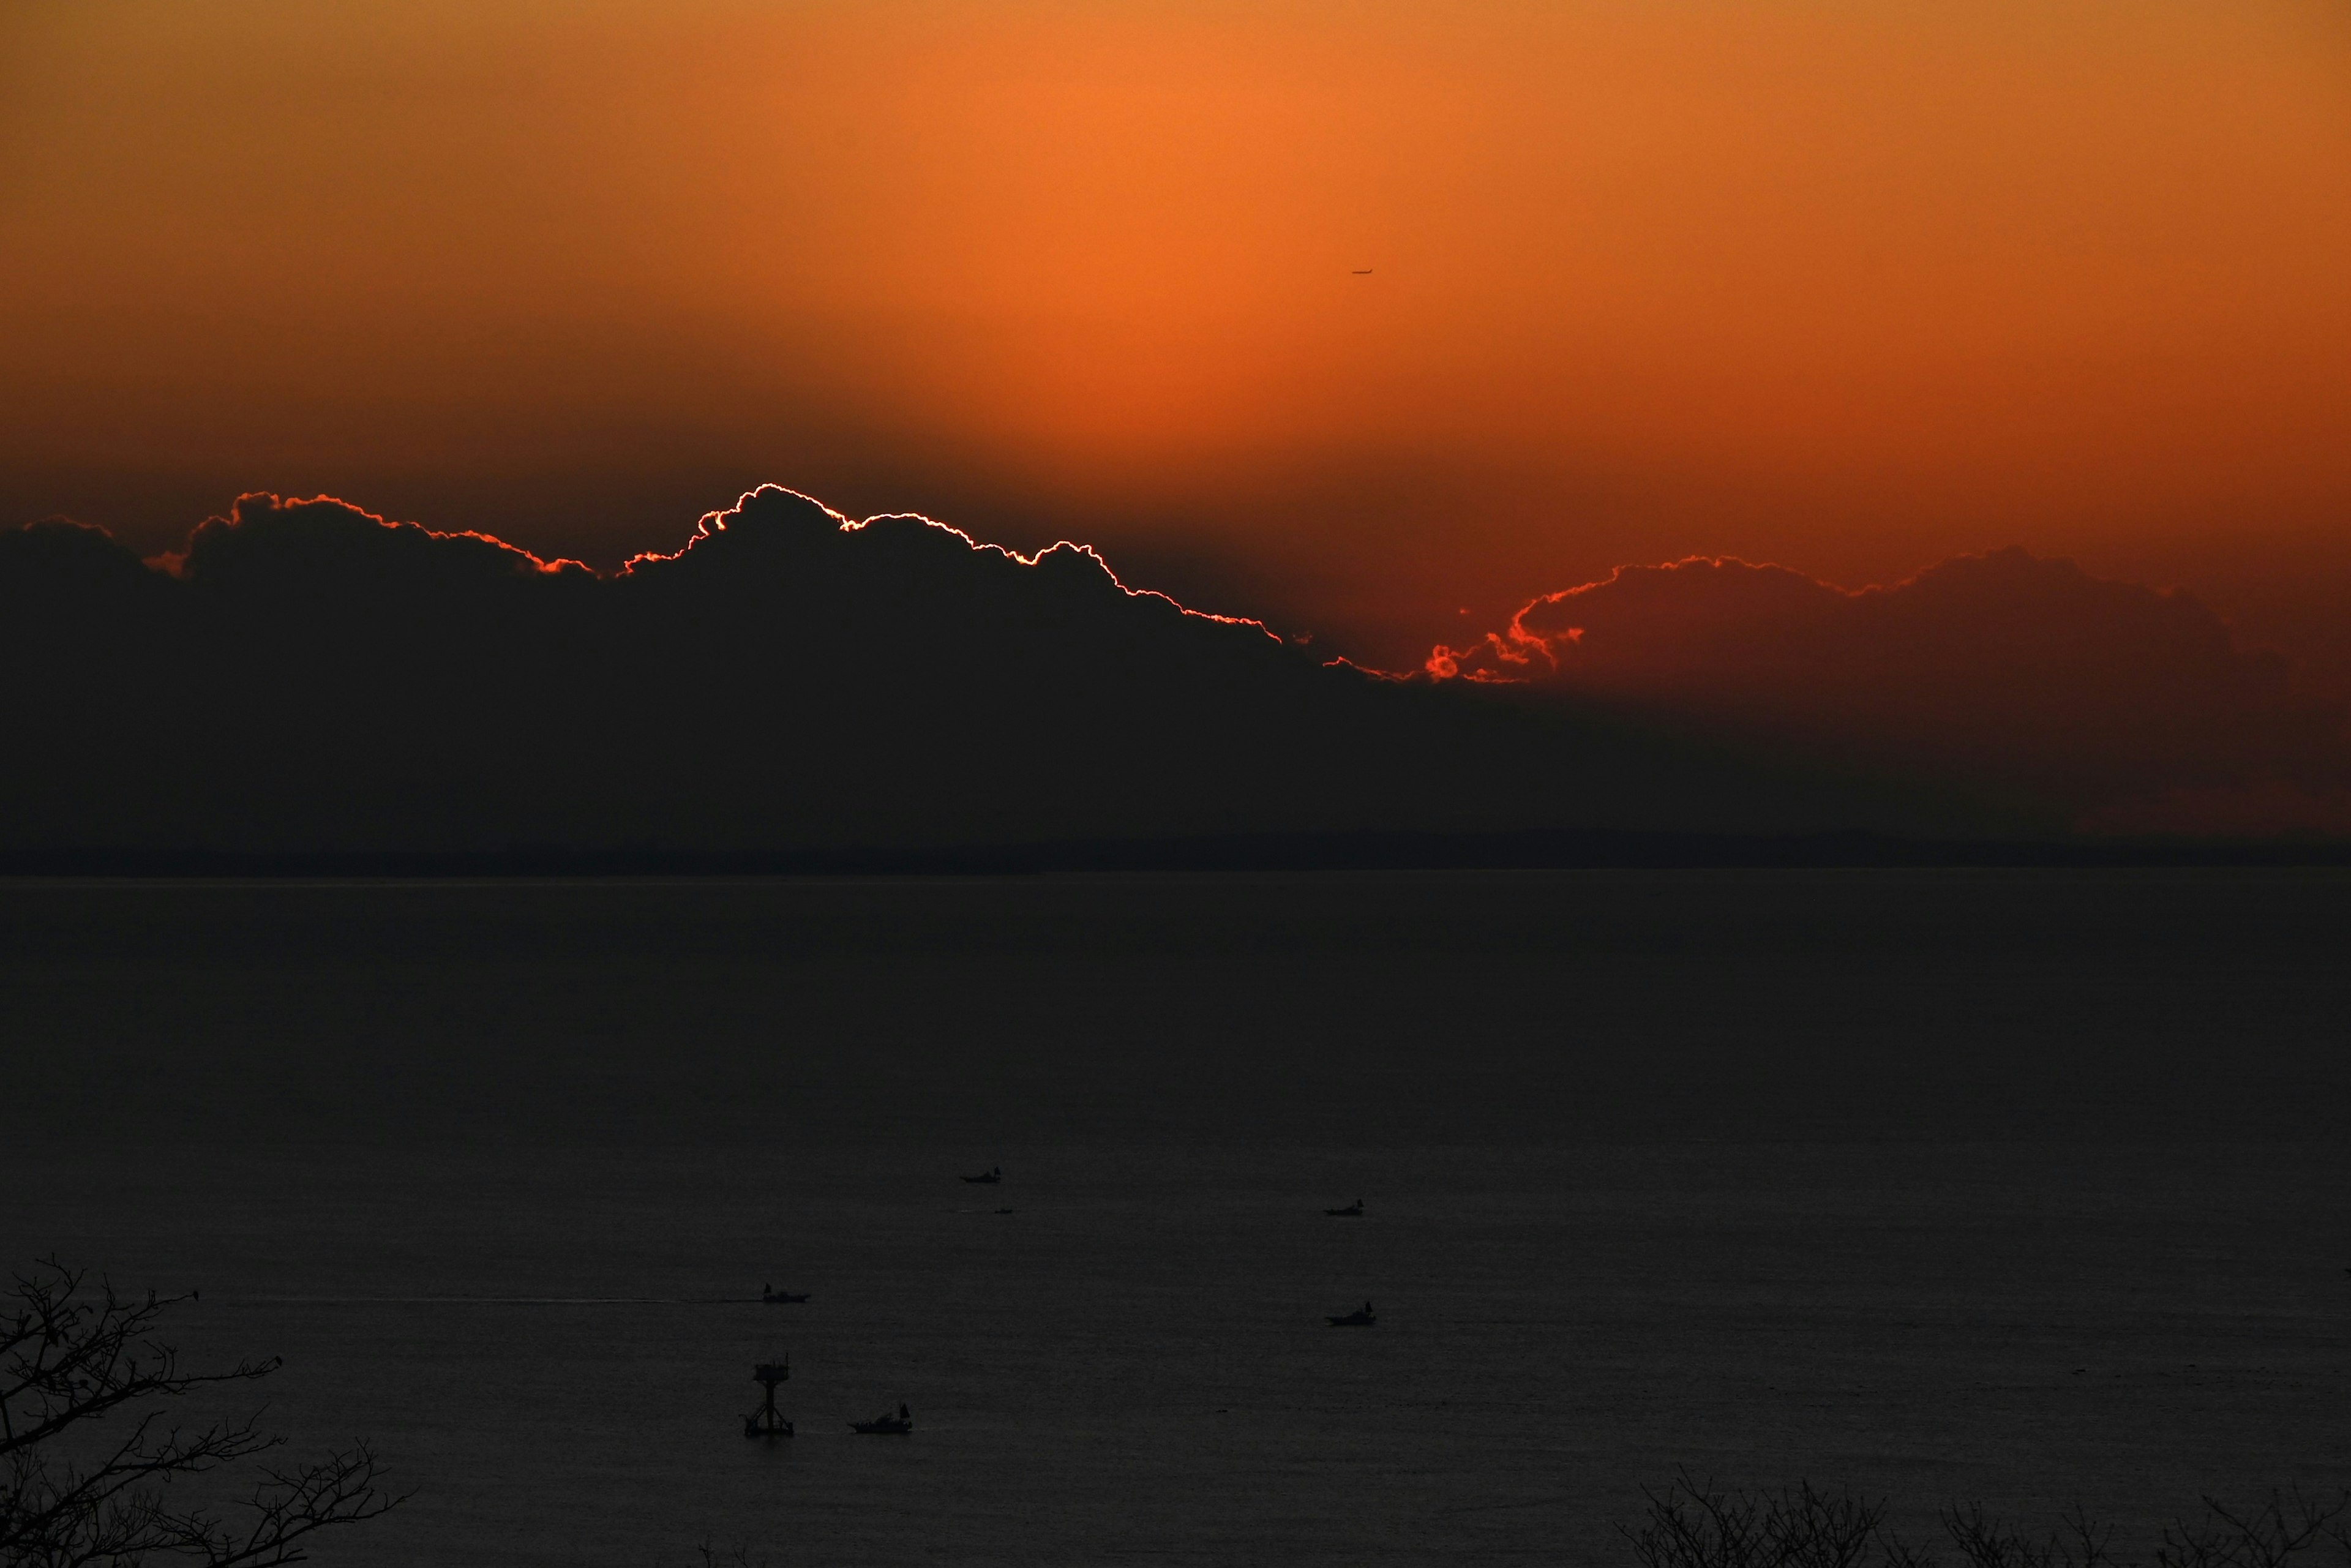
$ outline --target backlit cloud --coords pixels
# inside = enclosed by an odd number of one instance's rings
[[[917,516],[851,520],[795,492],[767,486],[704,518],[684,548],[603,576],[475,534],[441,534],[333,500],[249,496],[196,529],[184,549],[144,565],[100,531],[56,523],[0,536],[1,633],[19,692],[0,813],[11,848],[796,850],[1369,830],[1638,828],[1740,831],[1921,824],[1917,813],[1790,769],[1751,767],[1604,718],[1548,716],[1326,665],[1252,622],[1200,612],[1121,581],[1093,550],[1068,543],[1023,557]]]
[[[1436,647],[1425,668],[1437,680],[1512,684],[1617,701],[1743,735],[1948,778],[2026,789],[2074,810],[2154,828],[2165,820],[2145,803],[2155,797],[2195,798],[2212,821],[2217,791],[2253,788],[2267,803],[2260,820],[2281,825],[2280,801],[2304,798],[2311,826],[2325,821],[2346,774],[2342,713],[2296,695],[2279,655],[2241,648],[2228,625],[2193,597],[2094,578],[2074,564],[2011,549],[1951,559],[1896,585],[1852,592],[1782,567],[1716,558],[1619,570],[1604,580],[1531,600],[1503,629],[1466,645]]]

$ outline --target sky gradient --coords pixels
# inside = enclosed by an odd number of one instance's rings
[[[611,566],[763,480],[815,492],[852,515],[914,508],[1027,549],[1065,536],[1099,544],[1124,576],[1395,665],[1620,565],[1734,553],[1857,587],[2011,543],[2126,580],[2185,587],[2316,670],[2351,671],[2351,13],[2320,3],[1862,3],[1046,4],[36,4],[0,16],[0,522],[65,512],[158,550],[245,489],[344,495],[379,512]]]

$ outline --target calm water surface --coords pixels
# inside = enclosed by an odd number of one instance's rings
[[[1843,1481],[1927,1506],[1953,1496],[2039,1516],[2075,1500],[2144,1522],[2213,1491],[2338,1484],[2351,1467],[2351,1069],[2344,1051],[2351,880],[2336,873],[1679,873],[560,884],[0,884],[7,1147],[0,1247],[13,1260],[53,1249],[131,1281],[204,1291],[181,1319],[191,1354],[281,1353],[275,1416],[306,1448],[367,1434],[419,1494],[400,1514],[327,1543],[322,1563],[677,1563],[705,1536],[789,1563],[1630,1561],[1610,1527],[1679,1465],[1733,1482]],[[791,1443],[745,1442],[750,1364],[789,1351]],[[844,1423],[905,1400],[919,1418],[911,1440],[852,1438]],[[762,1281],[813,1293],[807,1306],[759,1306]],[[1377,1330],[1322,1325],[1370,1297]],[[1001,1188],[955,1179],[1000,1162]],[[1320,1215],[1361,1195],[1364,1220]]]

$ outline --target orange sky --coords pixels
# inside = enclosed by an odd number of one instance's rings
[[[158,548],[242,488],[338,492],[380,511],[599,561],[679,541],[693,515],[771,478],[855,512],[919,507],[1008,544],[1091,538],[1134,580],[1389,658],[1624,561],[1736,551],[1855,583],[1902,575],[1949,553],[2020,542],[2115,575],[2197,587],[2258,632],[2317,643],[2351,619],[2351,12],[2335,1],[1446,0],[1445,4],[864,3],[17,0],[0,31],[0,523],[63,510]]]

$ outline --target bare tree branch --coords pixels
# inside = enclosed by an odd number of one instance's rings
[[[15,1303],[0,1321],[0,1563],[35,1568],[124,1567],[158,1555],[224,1568],[306,1562],[306,1542],[319,1531],[376,1517],[403,1499],[384,1490],[382,1466],[365,1443],[297,1469],[264,1469],[251,1494],[225,1518],[201,1506],[169,1507],[164,1485],[255,1458],[282,1445],[283,1438],[262,1430],[258,1413],[190,1428],[166,1422],[164,1410],[140,1406],[267,1376],[279,1362],[242,1360],[223,1372],[183,1373],[173,1349],[151,1333],[162,1315],[186,1297],[120,1296],[110,1284],[50,1258],[14,1278]],[[130,1422],[110,1443],[103,1430],[110,1417]]]
[[[1684,1472],[1661,1491],[1644,1487],[1647,1515],[1638,1528],[1618,1525],[1642,1568],[1938,1568],[1932,1554],[1898,1538],[1885,1525],[1886,1506],[1845,1492],[1826,1493],[1805,1482],[1774,1494],[1721,1490]],[[2320,1544],[2333,1545],[2351,1560],[2351,1490],[2327,1500],[2293,1490],[2274,1491],[2256,1506],[2236,1507],[2207,1496],[2202,1515],[2167,1527],[2150,1559],[2128,1559],[2156,1568],[2289,1568],[2290,1560]],[[2115,1527],[2077,1504],[2051,1531],[2032,1535],[1971,1504],[1945,1506],[1938,1518],[1962,1568],[2126,1568],[2114,1549]]]

